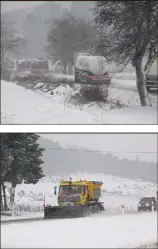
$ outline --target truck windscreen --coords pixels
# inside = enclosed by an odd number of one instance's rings
[[[82,192],[82,186],[78,185],[62,185],[64,186],[60,186],[59,193],[59,195],[68,195],[77,194],[81,194]]]

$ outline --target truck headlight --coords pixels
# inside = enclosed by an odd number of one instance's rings
[[[146,203],[146,206],[149,206],[149,203]]]

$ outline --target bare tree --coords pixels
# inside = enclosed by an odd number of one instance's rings
[[[4,61],[9,52],[15,53],[17,52],[19,47],[24,45],[26,42],[25,38],[23,36],[14,26],[14,24],[6,19],[5,16],[2,16],[1,19],[1,68],[4,69],[3,64],[4,66]]]
[[[109,27],[109,32],[106,31],[104,39],[104,45],[102,43],[102,48],[104,47],[104,51],[105,55],[111,59],[116,61],[126,66],[130,61],[135,68],[136,72],[137,84],[140,100],[142,106],[151,105],[151,104],[145,84],[145,75],[149,70],[152,64],[156,57],[156,45],[158,36],[158,32],[157,28],[158,22],[157,16],[158,2],[156,1],[97,1],[93,10],[95,15],[95,21],[98,27]],[[143,60],[147,57],[147,61],[145,66],[143,69]]]
[[[86,22],[83,20],[76,19],[74,16],[69,13],[65,13],[64,17],[58,19],[54,21],[53,22],[52,26],[49,31],[47,41],[48,41],[48,45],[45,50],[46,50],[50,57],[61,60],[66,68],[67,63],[69,63],[73,64],[74,56],[74,52],[80,50],[89,50],[93,45],[94,39],[95,41],[96,30],[90,23]]]

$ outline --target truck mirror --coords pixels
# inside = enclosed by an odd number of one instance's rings
[[[57,195],[57,187],[55,185],[54,190],[54,195]]]

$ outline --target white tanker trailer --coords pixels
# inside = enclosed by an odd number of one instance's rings
[[[76,83],[93,84],[110,84],[111,78],[107,72],[106,69],[106,61],[104,57],[102,56],[83,55],[79,55],[76,57],[75,64],[75,81]]]

